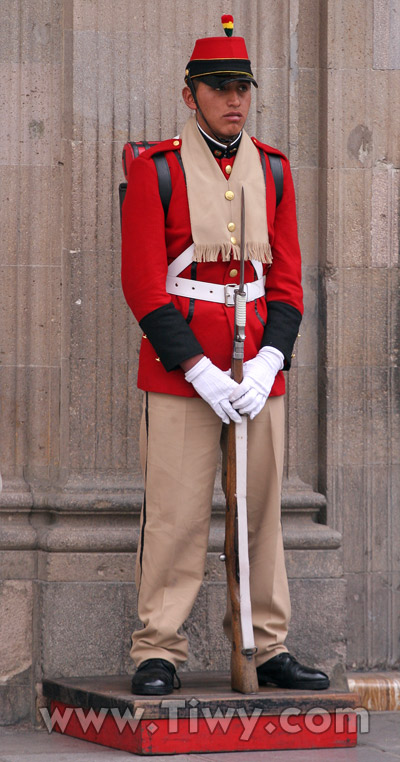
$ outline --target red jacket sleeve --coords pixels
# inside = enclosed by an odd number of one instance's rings
[[[165,220],[158,187],[156,167],[153,161],[139,157],[132,162],[129,173],[128,186],[122,209],[122,267],[121,274],[123,291],[127,302],[138,322],[147,314],[171,301],[170,297],[165,290],[165,285],[168,265],[165,238]]]
[[[122,267],[121,276],[123,292],[129,306],[158,355],[166,370],[174,370],[186,359],[202,353],[202,348],[182,314],[175,307],[165,288],[168,264],[165,236],[165,217],[160,197],[156,166],[150,157],[139,157],[132,162],[129,174],[128,186],[122,210]]]

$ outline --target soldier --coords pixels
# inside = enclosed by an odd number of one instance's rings
[[[288,370],[302,315],[301,265],[297,231],[294,189],[288,160],[280,151],[249,137],[243,129],[250,107],[252,86],[257,87],[243,38],[229,36],[198,39],[186,69],[183,99],[191,113],[180,137],[160,143],[132,162],[123,210],[122,237],[122,284],[126,300],[143,330],[137,386],[145,392],[140,444],[145,490],[136,573],[139,615],[144,627],[133,633],[131,655],[137,667],[131,690],[137,694],[169,694],[179,682],[175,669],[187,659],[187,641],[180,629],[191,610],[204,576],[213,489],[223,425],[249,415],[247,468],[250,583],[258,681],[262,685],[272,683],[283,688],[326,689],[330,683],[324,672],[303,666],[287,650],[285,643],[290,615],[290,603],[284,559],[280,517],[281,486],[283,469],[285,380],[281,370]],[[240,189],[243,184],[246,197],[246,245],[245,280],[248,292],[244,378],[239,385],[229,376],[234,323],[230,284],[239,284]],[[154,156],[165,155],[173,188],[166,217],[161,201]],[[268,153],[279,156],[283,167],[283,195],[278,208]],[[234,19],[223,16],[223,25],[231,33]],[[229,605],[223,627],[230,636]]]

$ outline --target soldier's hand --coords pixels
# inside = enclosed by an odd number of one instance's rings
[[[192,384],[199,395],[209,404],[224,423],[229,423],[230,419],[238,423],[242,422],[239,414],[233,407],[229,399],[231,393],[240,386],[223,371],[213,364],[209,358],[204,357],[185,374],[185,379]]]
[[[283,368],[284,360],[283,354],[277,349],[273,347],[263,347],[259,352],[256,357],[248,361],[243,364],[243,381],[231,392],[230,399],[232,406],[242,415],[248,414],[251,420],[259,413],[264,406],[269,395],[276,376],[277,372]]]

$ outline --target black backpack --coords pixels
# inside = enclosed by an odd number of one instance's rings
[[[164,154],[155,154],[152,158],[156,166],[158,179],[159,192],[166,219],[172,192],[172,186],[169,166]],[[163,141],[155,141],[149,142],[143,141],[128,142],[124,145],[122,156],[122,164],[125,177],[128,178],[128,173],[131,162],[147,149],[157,145]],[[283,168],[281,158],[277,154],[268,153],[268,157],[274,181],[276,194],[276,206],[277,208],[283,196]],[[127,188],[127,182],[119,184],[120,213],[122,222],[122,207]],[[265,156],[264,152],[259,149],[264,176],[266,180],[266,169]],[[184,170],[179,151],[177,151],[176,155],[184,175]]]

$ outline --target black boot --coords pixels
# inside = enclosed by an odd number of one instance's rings
[[[259,685],[264,685],[271,683],[281,688],[321,690],[329,687],[330,682],[328,676],[323,672],[300,664],[291,654],[285,652],[279,654],[261,665],[257,669]]]
[[[143,695],[165,695],[173,692],[174,686],[174,679],[176,676],[177,682],[178,689],[181,683],[176,673],[175,666],[170,662],[166,660],[158,658],[154,658],[143,661],[133,676],[132,681],[132,693]]]

